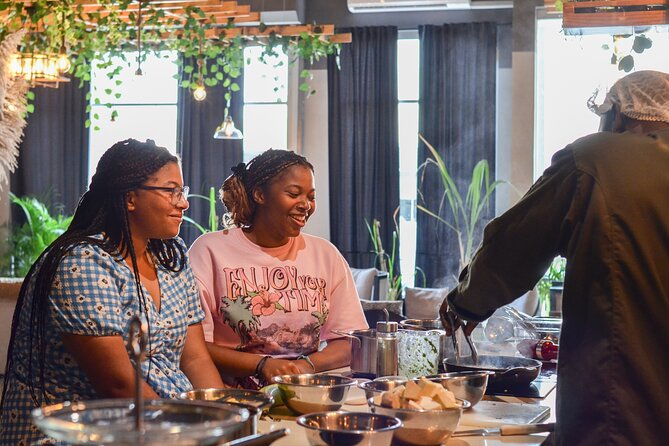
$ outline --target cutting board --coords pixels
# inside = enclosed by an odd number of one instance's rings
[[[550,408],[546,406],[532,404],[491,401],[483,400],[471,409],[464,411],[460,421],[458,430],[474,428],[481,428],[496,427],[507,424],[521,424],[538,423],[546,420],[550,414]]]

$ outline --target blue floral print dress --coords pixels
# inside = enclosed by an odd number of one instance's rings
[[[84,244],[74,248],[61,261],[51,288],[46,330],[45,389],[51,404],[66,401],[89,400],[99,398],[83,371],[65,348],[59,335],[63,333],[90,336],[122,336],[126,345],[130,321],[135,314],[142,314],[133,272],[122,259],[112,257],[98,246]],[[156,262],[161,295],[161,307],[159,312],[146,289],[150,334],[147,358],[142,365],[145,381],[163,398],[174,398],[181,392],[191,390],[192,385],[179,367],[188,325],[200,322],[204,316],[196,283],[189,265],[178,273],[167,270]],[[26,303],[20,316],[18,329],[15,340],[13,369],[7,371],[8,386],[0,428],[0,445],[52,444],[31,422],[30,413],[35,407],[27,384],[28,357],[32,354],[33,374],[37,374],[38,355],[36,345],[30,352],[29,341],[29,327],[33,281],[29,285]]]

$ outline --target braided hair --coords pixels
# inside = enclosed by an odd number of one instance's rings
[[[241,163],[232,168],[232,174],[224,182],[218,194],[229,212],[232,220],[237,227],[250,227],[255,216],[256,206],[252,194],[256,188],[263,188],[288,168],[297,165],[308,167],[313,173],[314,167],[306,158],[291,151],[275,149],[269,149],[254,158],[247,164]]]
[[[81,197],[70,225],[38,258],[29,271],[21,287],[13,319],[5,374],[10,377],[14,363],[14,344],[22,312],[29,303],[29,283],[34,282],[28,332],[29,351],[28,355],[27,382],[33,402],[37,406],[50,403],[45,387],[45,366],[48,311],[48,297],[61,260],[76,246],[87,244],[97,245],[113,257],[130,257],[141,309],[148,320],[147,300],[140,282],[127,207],[127,194],[141,185],[162,167],[171,162],[178,163],[179,159],[165,148],[157,146],[152,140],[141,142],[130,138],[115,144],[104,153],[100,160],[87,192]],[[176,239],[149,239],[147,249],[165,269],[177,272],[185,267],[185,251]],[[4,402],[8,379],[5,379],[2,392],[2,405]],[[33,364],[32,350],[37,348],[37,364]]]

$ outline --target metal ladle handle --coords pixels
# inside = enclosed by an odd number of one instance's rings
[[[135,315],[130,322],[129,330],[128,347],[132,355],[135,365],[135,427],[138,432],[144,432],[144,420],[143,416],[144,412],[143,386],[142,369],[142,363],[146,356],[146,350],[148,343],[148,328],[146,322],[137,315]]]

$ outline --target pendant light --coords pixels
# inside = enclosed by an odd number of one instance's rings
[[[214,134],[214,139],[228,139],[239,140],[243,139],[243,135],[241,131],[235,127],[234,123],[230,115],[226,115],[226,116],[222,124],[218,126]]]

